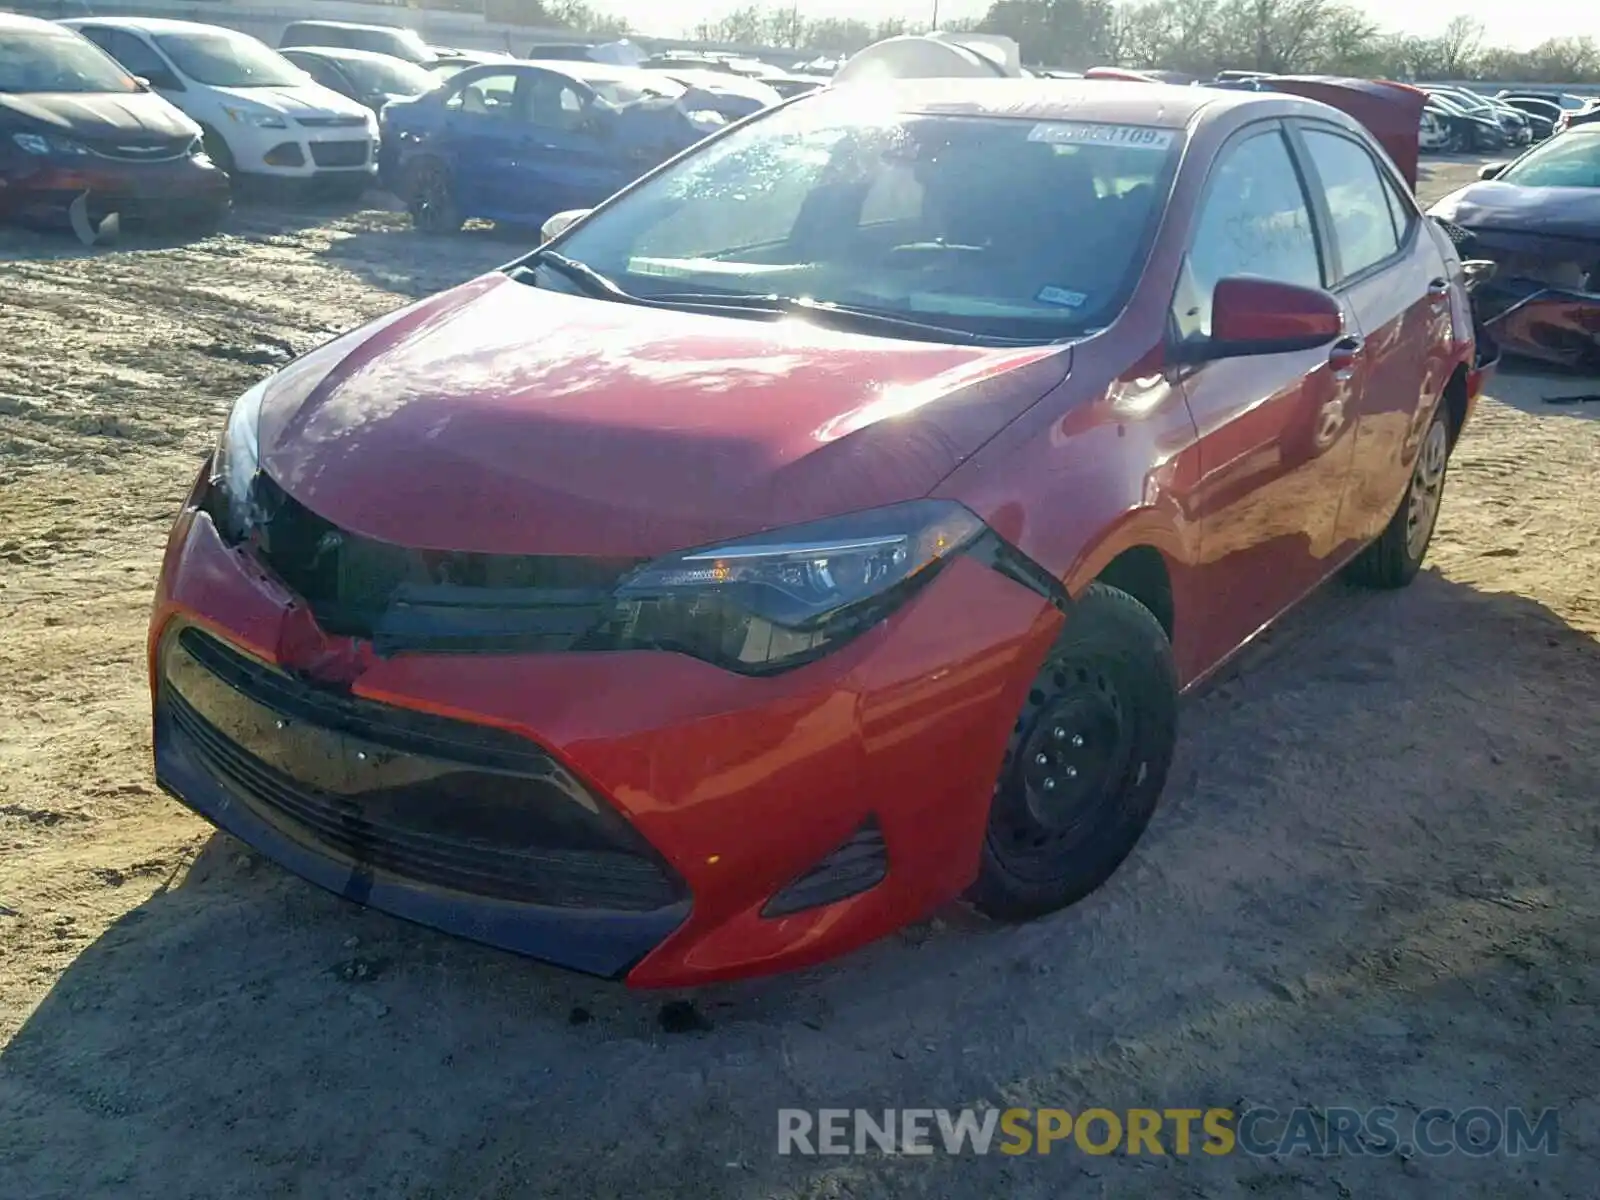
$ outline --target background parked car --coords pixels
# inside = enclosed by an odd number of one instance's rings
[[[293,48],[282,51],[284,57],[302,69],[318,83],[356,101],[376,113],[391,100],[420,95],[440,85],[442,77],[413,63],[383,54],[339,48],[317,47],[313,48]]]
[[[1505,129],[1499,121],[1485,114],[1465,110],[1448,93],[1428,88],[1429,110],[1444,124],[1448,136],[1442,149],[1450,153],[1494,152],[1505,148],[1508,144]]]
[[[552,61],[596,61],[593,55],[594,45],[587,43],[541,43],[531,46],[524,57],[529,60]]]
[[[433,92],[388,104],[382,111],[383,181],[404,200],[417,228],[430,232],[453,232],[470,216],[536,227],[557,211],[594,205],[658,163],[693,144],[722,123],[719,116],[701,111],[695,93],[656,73],[601,64],[509,62],[465,69]]]
[[[0,216],[31,222],[64,222],[74,200],[87,194],[86,217],[93,226],[113,212],[130,219],[169,219],[190,228],[212,226],[229,210],[228,179],[204,153],[200,127],[77,32],[43,20],[0,12]]]
[[[377,124],[373,114],[359,104],[319,84],[298,67],[255,38],[230,29],[184,21],[147,18],[95,17],[64,22],[100,46],[134,75],[142,77],[201,126],[209,155],[232,176],[329,181],[344,191],[360,192],[376,172]]]
[[[1496,98],[1501,102],[1527,115],[1534,124],[1535,141],[1545,137],[1551,136],[1565,109],[1558,101],[1537,96],[1519,95],[1503,95]]]
[[[728,72],[706,68],[683,68],[647,63],[642,67],[712,97],[715,110],[728,121],[736,121],[779,103],[784,98],[774,87],[761,80]]]
[[[322,20],[291,21],[279,39],[279,48],[315,46],[356,49],[393,56],[424,67],[435,59],[434,53],[415,31],[404,27]]]
[[[1497,98],[1504,100],[1525,99],[1537,99],[1554,105],[1559,109],[1575,109],[1582,108],[1586,102],[1584,98],[1568,93],[1552,91],[1531,90],[1523,89],[1515,91],[1504,89],[1497,94]]]
[[[1448,147],[1450,140],[1448,116],[1444,111],[1430,102],[1424,109],[1420,119],[1418,144],[1420,150],[1430,152],[1444,151]]]
[[[1565,110],[1557,126],[1557,132],[1563,132],[1569,129],[1600,121],[1600,100],[1590,99],[1582,108]]]
[[[1464,231],[1471,239],[1462,253],[1498,264],[1496,271],[1475,295],[1475,313],[1492,338],[1509,352],[1590,371],[1600,369],[1600,125],[1591,123],[1563,133],[1509,163],[1490,163],[1480,170],[1480,180],[1441,199],[1430,214]]]
[[[1526,145],[1531,139],[1531,131],[1520,113],[1492,102],[1486,97],[1463,88],[1438,87],[1428,89],[1430,95],[1445,99],[1465,113],[1500,125],[1507,145]]]

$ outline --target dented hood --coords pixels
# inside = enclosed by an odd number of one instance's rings
[[[484,552],[642,557],[815,518],[924,496],[963,460],[1066,376],[1071,354],[1064,346],[996,349],[896,340],[830,331],[799,320],[771,322],[650,309],[544,291],[495,273],[390,315],[301,358],[264,386],[259,433],[262,466],[291,496],[334,524],[369,537],[419,548]]]
[[[1526,187],[1496,180],[1472,184],[1449,195],[1434,206],[1433,214],[1468,229],[1497,229],[1532,234],[1587,239],[1600,245],[1600,188],[1562,187]]]

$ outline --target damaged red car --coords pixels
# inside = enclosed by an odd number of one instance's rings
[[[1487,270],[1472,294],[1482,334],[1509,353],[1584,371],[1600,371],[1600,124],[1579,125],[1531,149],[1514,161],[1487,164],[1480,171],[1481,180],[1446,196],[1431,209],[1431,215],[1453,228],[1459,252]]]
[[[170,537],[148,638],[157,778],[185,804],[288,868],[355,901],[524,954],[641,986],[688,985],[809,965],[859,946],[962,896],[998,919],[1027,919],[1074,903],[1112,875],[1152,819],[1175,744],[1178,699],[1335,572],[1390,589],[1418,573],[1479,379],[1460,259],[1366,127],[1337,109],[1298,96],[1107,82],[922,80],[877,90],[823,89],[721,133],[648,175],[518,262],[344,334],[241,396]]]

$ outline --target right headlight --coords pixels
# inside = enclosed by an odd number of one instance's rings
[[[253,484],[259,471],[259,424],[266,383],[265,379],[242,394],[233,406],[212,456],[212,468],[205,507],[225,539],[230,542],[241,541],[255,523]]]
[[[879,622],[933,576],[950,557],[969,546],[987,529],[968,509],[951,501],[921,500],[790,527],[676,554],[636,569],[618,586],[605,627],[593,641],[611,648],[676,650],[737,671],[757,673],[800,665]]]

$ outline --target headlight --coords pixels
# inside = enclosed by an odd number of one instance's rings
[[[12,137],[13,142],[26,153],[41,156],[53,155],[70,157],[85,155],[89,153],[86,147],[68,138],[54,135],[31,133],[14,133]]]
[[[878,623],[935,574],[949,557],[972,543],[986,528],[973,513],[953,502],[924,500],[853,514],[688,551],[643,566],[624,579],[615,594],[610,618],[596,641],[611,648],[676,650],[742,672],[761,672],[797,665]]]
[[[224,106],[223,111],[235,122],[261,128],[278,129],[287,128],[287,121],[280,115],[248,108]]]
[[[231,411],[215,449],[206,508],[226,540],[236,542],[242,539],[254,523],[252,486],[259,470],[259,422],[266,381],[262,381],[240,396]]]

